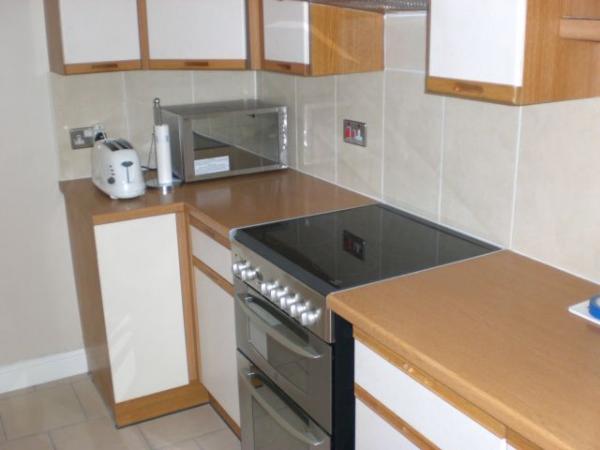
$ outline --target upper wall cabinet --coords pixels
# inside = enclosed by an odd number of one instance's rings
[[[141,58],[137,0],[44,0],[50,67],[53,72],[68,74],[137,69],[141,68]]]
[[[484,2],[477,0],[431,0],[430,9],[428,91],[443,94],[516,105],[523,105],[596,96],[600,95],[600,43],[592,42],[600,39],[600,3],[596,0],[495,0]]]
[[[145,0],[146,6],[147,40],[149,60],[147,68],[154,69],[246,69],[247,55],[246,0]]]
[[[262,69],[294,74],[315,76],[383,70],[383,14],[289,0],[262,0],[262,26],[263,48]]]

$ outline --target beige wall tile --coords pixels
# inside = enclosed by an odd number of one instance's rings
[[[336,140],[335,115],[335,77],[321,77],[311,78],[297,78],[297,168],[306,173],[331,181],[335,181]]]
[[[71,179],[89,177],[91,173],[91,158],[90,149],[71,150],[68,131],[71,128],[92,125],[99,122],[104,125],[107,132],[112,136],[128,136],[122,73],[100,74],[71,76],[51,75],[51,85],[53,94],[54,114],[59,152],[61,179]]]
[[[420,71],[424,72],[426,68],[426,47],[427,17],[426,13],[403,13],[399,14],[387,14],[385,20],[385,66],[389,69],[399,69]]]
[[[0,400],[0,414],[6,435],[9,440],[46,431],[60,427],[84,421],[85,417],[78,400],[71,386],[67,384],[50,389],[46,389]]]
[[[513,246],[518,251],[594,280],[600,283],[600,211],[597,207],[600,197],[600,147],[600,98],[542,105],[523,108],[522,132]]]
[[[467,232],[502,245],[509,245],[513,200],[513,192],[518,134],[519,108],[455,99],[446,99],[441,216],[442,222]]]
[[[256,73],[252,71],[193,71],[194,102],[209,102],[233,100],[255,98],[256,92]]]
[[[38,435],[15,440],[1,444],[0,445],[0,450],[55,450],[51,443],[49,438],[47,434],[42,434]]]
[[[127,103],[126,107],[129,130],[129,139],[139,153],[143,165],[147,164],[148,153],[151,146],[154,121],[153,108],[153,100],[159,97],[163,106],[175,104],[193,103],[192,75],[191,71],[131,71],[124,73]]]
[[[383,194],[384,201],[434,220],[438,218],[439,191],[441,163],[443,97],[424,94],[424,77],[420,74],[401,72],[386,72],[385,113],[384,189]]]
[[[297,167],[297,152],[296,145],[297,139],[296,122],[296,77],[267,72],[259,72],[257,75],[257,98],[267,102],[288,106],[288,160],[290,167]]]
[[[361,147],[345,143],[339,131],[337,138],[337,182],[341,185],[368,195],[376,197],[381,195],[381,188],[383,145],[383,72],[346,75],[337,77],[337,129],[342,130],[344,119],[356,120],[367,124],[367,147]]]
[[[109,417],[97,419],[49,432],[56,450],[147,450],[146,444],[137,427],[129,427],[117,429]]]

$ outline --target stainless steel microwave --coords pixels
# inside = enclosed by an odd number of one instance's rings
[[[169,125],[173,170],[174,174],[183,181],[189,182],[288,168],[287,107],[270,104],[257,100],[241,100],[225,102],[164,106],[161,111],[163,122]]]

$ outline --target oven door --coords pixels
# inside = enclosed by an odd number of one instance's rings
[[[269,382],[266,376],[259,371],[255,366],[240,353],[238,353],[240,404],[242,431],[242,450],[331,450],[331,438],[316,423],[278,389]]]
[[[327,432],[331,433],[332,427],[332,347],[301,326],[274,306],[270,302],[247,286],[236,279],[236,327],[238,348],[248,358],[278,387],[323,427]]]

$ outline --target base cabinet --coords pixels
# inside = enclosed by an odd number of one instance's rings
[[[210,394],[220,405],[234,422],[240,426],[240,415],[236,353],[234,303],[231,293],[227,291],[199,269],[195,267],[194,272],[197,308],[199,344],[200,379]]]
[[[356,450],[387,450],[391,449],[400,450],[418,450],[420,449],[361,401],[357,399],[356,404]]]
[[[94,226],[104,317],[115,403],[120,403],[190,384],[188,365],[176,214],[163,215]]]

